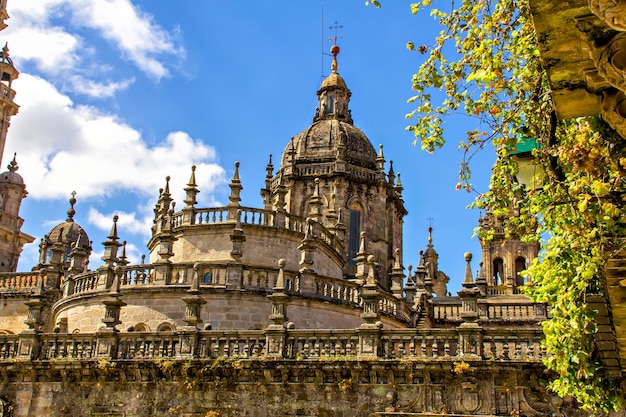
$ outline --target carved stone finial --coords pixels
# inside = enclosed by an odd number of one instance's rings
[[[12,160],[7,167],[10,172],[16,172],[19,168],[19,167],[16,161],[16,154],[15,152]]]
[[[74,190],[71,194],[71,197],[69,201],[70,205],[70,209],[68,209],[67,213],[68,217],[67,217],[66,221],[70,222],[74,222],[73,218],[76,212],[75,211],[74,206],[76,202],[76,198],[75,197],[77,193]]]

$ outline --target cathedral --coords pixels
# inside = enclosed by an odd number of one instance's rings
[[[339,73],[339,46],[333,45],[331,72],[317,91],[318,104],[311,125],[285,142],[284,153],[266,166],[262,208],[240,205],[241,182],[236,162],[227,206],[198,208],[195,167],[191,167],[183,202],[173,202],[168,178],[158,192],[147,259],[130,265],[113,216],[100,266],[89,265],[92,244],[86,230],[74,221],[76,199],[72,196],[65,221],[40,238],[39,262],[28,272],[15,272],[22,246],[36,238],[21,232],[20,203],[28,193],[14,157],[0,178],[0,415],[23,416],[236,416],[485,415],[559,415],[575,413],[575,405],[547,392],[540,322],[551,314],[545,305],[533,304],[519,289],[527,283],[522,273],[537,255],[539,247],[503,234],[502,218],[486,211],[478,226],[495,238],[481,242],[482,258],[475,274],[472,253],[465,254],[466,270],[461,290],[455,296],[447,291],[448,276],[440,269],[431,230],[414,268],[403,265],[403,218],[409,213],[402,198],[403,184],[383,155],[353,122],[350,107],[351,90]],[[10,119],[18,112],[12,82],[18,75],[6,47],[1,51],[1,154]],[[7,19],[6,0],[0,2],[0,20]]]

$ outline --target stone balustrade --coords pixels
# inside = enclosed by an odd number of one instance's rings
[[[46,282],[46,277],[42,273],[36,272],[22,272],[20,273],[4,273],[0,274],[0,292],[23,292],[27,293],[35,291],[39,287],[41,280],[44,280],[44,286]]]
[[[513,303],[508,300],[503,300],[499,303],[492,300],[479,299],[478,304],[478,320],[501,321],[516,321],[537,322],[545,320],[549,317],[545,305],[532,303],[528,299],[523,302]],[[432,309],[432,315],[435,320],[449,322],[463,322],[464,320],[461,314],[463,305],[459,302],[458,304],[433,304]]]
[[[458,361],[467,358],[472,360],[540,362],[546,354],[541,346],[542,332],[538,329],[520,329],[512,328],[495,330],[479,327],[469,329],[461,327],[445,329],[314,329],[283,329],[279,336],[283,350],[271,358],[284,359],[304,359],[340,357],[345,359],[375,357],[385,359],[429,359]],[[266,358],[270,338],[276,339],[275,329],[259,330],[216,330],[202,331],[184,328],[178,331],[117,333],[113,332],[58,334],[24,333],[16,335],[0,335],[0,360],[31,359],[35,360],[82,359],[104,358],[112,360],[137,359],[169,359],[174,358],[217,359]],[[462,349],[464,340],[474,340],[474,350]],[[374,345],[374,349],[363,350],[364,339]]]
[[[244,207],[239,207],[240,213],[239,220],[242,225],[248,225],[274,228],[279,227],[298,233],[305,233],[307,224],[305,219],[284,213],[285,221],[280,224],[276,220],[277,216],[275,211],[256,208]],[[212,208],[194,209],[192,219],[190,223],[185,223],[185,213],[181,211],[173,215],[171,221],[171,225],[173,229],[187,225],[203,225],[232,223],[233,221],[228,218],[228,207],[220,207],[218,208]],[[336,239],[335,235],[319,223],[315,223],[314,228],[314,236],[330,248],[341,253],[343,252],[343,243]]]

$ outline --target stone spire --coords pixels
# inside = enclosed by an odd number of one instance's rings
[[[191,175],[187,187],[183,189],[186,193],[186,198],[182,201],[186,204],[186,208],[193,208],[197,203],[197,195],[200,191],[197,187],[195,173],[196,165],[191,166]]]
[[[234,222],[237,218],[237,212],[240,207],[239,203],[241,200],[240,194],[243,188],[239,176],[239,169],[240,163],[237,161],[235,164],[235,171],[233,177],[229,186],[231,190],[231,193],[229,197],[230,202],[227,204],[228,210],[228,220]]]
[[[119,240],[117,228],[118,215],[114,215],[112,219],[113,222],[111,230],[108,236],[107,235],[108,240],[102,243],[104,247],[104,253],[101,259],[105,262],[107,266],[112,267],[114,263],[118,261],[117,253],[118,249],[122,244],[117,240]]]

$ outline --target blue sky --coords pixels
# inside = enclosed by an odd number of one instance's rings
[[[404,233],[404,266],[417,263],[419,249],[426,247],[429,218],[433,221],[435,249],[440,253],[440,268],[451,277],[450,290],[459,290],[465,268],[464,251],[474,252],[473,270],[477,270],[480,253],[477,239],[471,238],[479,213],[465,208],[476,195],[455,190],[460,155],[455,144],[475,125],[471,119],[460,117],[446,122],[447,147],[431,156],[414,147],[404,115],[413,109],[406,101],[412,94],[410,80],[423,56],[405,49],[406,41],[430,45],[440,30],[429,16],[412,16],[409,1],[385,1],[382,8],[366,7],[362,0],[233,1],[97,0],[8,0],[9,27],[1,33],[21,74],[15,85],[20,112],[12,121],[2,162],[5,167],[14,151],[30,194],[23,204],[24,230],[38,239],[24,250],[18,269],[28,270],[36,263],[39,238],[65,218],[71,191],[77,191],[76,218],[95,243],[90,268],[97,268],[113,214],[120,214],[119,231],[121,239],[127,240],[130,259],[136,262],[145,253],[158,189],[164,185],[166,174],[172,177],[171,189],[180,208],[191,165],[198,165],[196,175],[200,190],[199,206],[226,205],[235,161],[241,161],[242,205],[258,207],[269,153],[273,154],[276,168],[288,140],[310,124],[316,105],[316,92],[330,65],[328,38],[335,36],[330,26],[339,21],[339,71],[352,91],[351,108],[355,124],[367,135],[376,149],[382,142],[387,161],[394,160],[394,170],[401,173],[407,215]],[[485,152],[474,164],[475,186],[484,192],[493,156]]]

